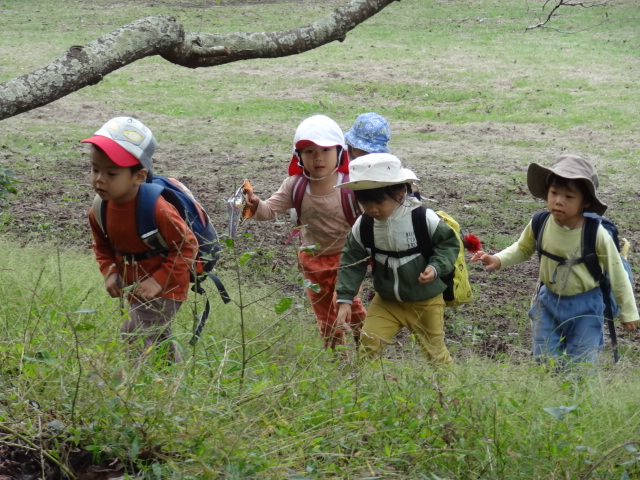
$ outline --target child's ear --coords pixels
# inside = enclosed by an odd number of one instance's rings
[[[146,182],[147,177],[148,173],[148,170],[143,168],[139,170],[134,173],[134,182],[136,186],[138,186]]]

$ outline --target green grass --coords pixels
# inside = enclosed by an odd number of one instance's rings
[[[47,244],[23,248],[4,241],[3,283],[0,288],[2,381],[0,425],[4,433],[36,436],[41,428],[55,428],[62,444],[92,449],[98,458],[119,457],[146,471],[144,478],[373,478],[559,478],[586,473],[593,467],[600,478],[619,478],[625,470],[632,478],[638,467],[632,445],[637,445],[640,416],[635,412],[640,383],[628,381],[633,372],[624,366],[594,375],[578,376],[552,375],[530,363],[513,364],[508,357],[493,361],[470,358],[440,372],[421,362],[419,352],[409,344],[402,361],[342,365],[330,354],[321,351],[313,323],[303,304],[278,315],[273,308],[280,298],[254,278],[243,281],[243,335],[238,306],[215,303],[214,314],[195,349],[189,348],[192,304],[185,305],[175,322],[175,339],[183,346],[186,362],[169,368],[150,360],[139,364],[130,359],[117,331],[122,318],[118,302],[105,295],[93,257],[75,250],[66,251]],[[66,447],[49,445],[49,451],[55,456]],[[468,342],[484,332],[468,331]],[[238,299],[239,289],[231,286],[232,297]],[[234,279],[227,274],[223,278],[230,287]],[[141,460],[152,451],[152,462]],[[45,416],[55,411],[55,421]],[[26,263],[40,268],[23,269]],[[246,264],[255,273],[257,264]],[[629,450],[618,445],[629,442]]]

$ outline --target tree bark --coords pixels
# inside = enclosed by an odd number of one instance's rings
[[[396,0],[351,0],[348,4],[335,10],[312,24],[286,31],[219,34],[186,31],[174,18],[161,15],[148,17],[135,21],[99,38],[85,46],[71,46],[67,52],[44,67],[33,72],[0,84],[0,120],[43,106],[87,86],[99,83],[105,75],[145,57],[159,55],[171,63],[190,68],[209,67],[248,59],[281,57],[302,53],[336,40],[344,41],[346,33]]]

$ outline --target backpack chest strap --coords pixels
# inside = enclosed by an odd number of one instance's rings
[[[603,278],[603,273],[599,263],[596,251],[596,241],[597,231],[600,224],[600,219],[585,215],[582,234],[581,256],[577,259],[569,259],[550,253],[542,248],[542,239],[546,224],[551,215],[548,211],[542,211],[537,213],[533,216],[532,223],[532,228],[535,238],[535,245],[539,259],[544,256],[558,263],[558,266],[569,266],[578,265],[583,263],[596,282],[600,283]]]

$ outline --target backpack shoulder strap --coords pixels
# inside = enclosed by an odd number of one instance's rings
[[[92,203],[94,217],[98,225],[102,231],[105,237],[107,237],[106,226],[106,203],[100,196],[96,194]]]
[[[352,190],[347,188],[341,188],[340,191],[341,203],[345,217],[349,225],[353,225],[360,214],[362,213]],[[297,224],[301,226],[301,210],[302,200],[306,192],[309,181],[304,175],[298,174],[292,190],[292,199],[296,213],[297,220]],[[345,174],[342,180],[344,182],[349,182],[349,176]]]
[[[367,214],[363,212],[360,222],[359,226],[360,232],[360,237],[363,244],[365,248],[374,249],[373,228],[373,218]]]
[[[427,246],[431,244],[431,238],[426,219],[427,208],[422,205],[411,211],[413,227],[419,249],[424,254]]]
[[[341,203],[345,217],[348,223],[352,226],[355,222],[358,217],[362,212],[358,203],[352,190],[348,188],[340,188],[341,199]],[[350,180],[348,174],[344,174],[342,180],[343,184]]]
[[[380,253],[391,257],[400,258],[418,253],[424,254],[427,259],[431,254],[431,244],[426,221],[426,207],[422,206],[411,211],[413,226],[417,242],[417,246],[405,251],[392,251],[382,250],[375,247],[374,234],[374,222],[372,217],[365,213],[361,214],[360,227],[360,237],[363,244],[366,248],[370,249],[372,258],[375,258],[375,253]]]
[[[535,240],[535,246],[539,261],[542,255],[542,249],[541,244],[543,231],[550,214],[551,213],[545,210],[537,212],[533,215],[531,223],[534,236]]]
[[[545,227],[550,216],[550,212],[545,210],[535,213],[531,221],[532,225],[532,229],[535,239],[535,246],[539,261],[543,255],[555,261],[560,265],[564,265],[567,264],[567,259],[550,253],[542,248],[542,240]],[[577,263],[583,261],[582,256]]]
[[[297,218],[296,219],[298,227],[301,225],[301,210],[302,200],[306,191],[307,186],[310,181],[302,174],[298,174],[294,183],[292,194],[292,199],[296,213]]]
[[[165,196],[164,192],[165,188],[161,185],[150,183],[143,183],[140,186],[136,202],[136,223],[137,233],[140,238],[151,250],[140,254],[136,254],[136,260],[138,260],[166,253],[169,249],[157,226],[155,214],[155,207],[158,199],[161,195]]]
[[[603,272],[601,267],[600,267],[596,251],[596,244],[597,232],[602,221],[601,217],[593,215],[585,215],[584,218],[582,248],[582,256],[584,259],[585,265],[590,273],[597,282],[601,282],[603,278]]]

